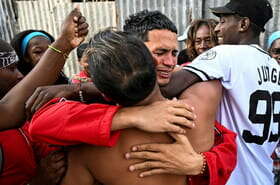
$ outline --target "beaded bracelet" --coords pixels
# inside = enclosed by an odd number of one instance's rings
[[[60,50],[50,45],[48,45],[48,49],[49,48],[54,51],[60,54],[62,54],[64,59],[66,60],[68,57],[69,56],[65,53],[64,53]]]
[[[77,84],[78,86],[78,92],[80,100],[80,102],[84,103],[85,101],[84,102],[83,91],[81,89],[81,85],[83,84],[79,83]]]
[[[85,102],[84,99],[82,90],[79,90],[79,95],[80,101],[84,103]]]
[[[200,172],[199,175],[203,175],[206,169],[207,163],[205,155],[202,153],[199,154],[203,157],[203,164]]]

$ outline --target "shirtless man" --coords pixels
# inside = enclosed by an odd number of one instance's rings
[[[156,74],[151,54],[142,41],[134,37],[123,32],[118,32],[110,30],[106,30],[97,34],[91,41],[92,51],[90,55],[90,73],[95,80],[95,84],[102,93],[109,98],[122,105],[128,106],[137,105],[146,105],[156,101],[160,101],[165,99],[161,94],[158,86],[156,82]],[[70,152],[68,160],[69,164],[67,173],[62,183],[63,185],[77,184],[90,185],[95,183],[95,179],[106,185],[138,185],[143,184],[148,185],[152,185],[156,184],[161,185],[184,185],[186,182],[186,176],[170,175],[159,175],[149,178],[141,179],[137,173],[129,173],[127,166],[133,162],[140,162],[136,160],[129,161],[124,158],[124,153],[129,150],[132,145],[136,144],[140,141],[143,143],[156,142],[171,143],[173,139],[166,134],[153,134],[134,129],[126,129],[121,131],[121,135],[116,145],[113,148],[87,145],[73,147]],[[199,154],[197,160],[201,160]],[[198,174],[201,169],[198,168]]]

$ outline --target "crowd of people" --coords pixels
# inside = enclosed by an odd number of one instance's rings
[[[260,33],[265,31],[265,25],[273,16],[271,5],[267,0],[230,0],[225,6],[210,8],[211,12],[219,19],[201,19],[193,20],[182,36],[178,37],[178,31],[173,21],[159,11],[142,10],[131,15],[126,19],[122,30],[110,28],[101,31],[85,42],[89,25],[77,7],[64,20],[61,32],[56,40],[44,30],[26,30],[15,35],[10,44],[0,39],[0,116],[0,184],[15,185],[73,185],[92,185],[96,184],[109,185],[178,185],[237,185],[279,185],[280,181],[280,140],[279,104],[280,98],[280,31],[273,32],[267,40],[268,49],[264,50],[259,43]],[[61,71],[69,53],[77,47],[77,57],[82,70],[70,79]],[[185,41],[185,49],[179,52],[178,41]]]

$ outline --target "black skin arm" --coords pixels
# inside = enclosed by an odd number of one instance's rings
[[[102,103],[106,102],[100,92],[92,82],[87,82],[80,85],[76,84],[66,85],[46,86],[37,88],[33,95],[30,97],[26,103],[26,109],[29,115],[33,115],[40,107],[53,98],[58,97],[64,97],[68,99],[76,100],[80,100],[79,97],[79,91],[81,90],[83,94],[84,101],[88,103],[98,102]],[[185,70],[181,70],[173,73],[169,84],[160,88],[164,96],[168,98],[177,97],[186,89],[190,86],[198,82],[203,81],[197,75],[189,71]]]
[[[88,103],[107,103],[101,93],[92,82],[86,82],[88,83],[76,84],[71,84],[55,85],[38,87],[32,95],[27,101],[25,105],[27,116],[29,118],[41,107],[46,103],[52,99],[55,98],[59,97],[63,97],[70,100],[74,100],[81,101],[79,91],[81,91],[82,95],[84,101]]]
[[[177,97],[186,89],[192,85],[198,82],[202,82],[202,80],[200,77],[193,73],[187,70],[180,70],[178,71],[173,73],[171,77],[170,81],[167,85],[160,88],[163,95],[168,98]]]

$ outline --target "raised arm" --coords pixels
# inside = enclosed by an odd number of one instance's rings
[[[88,32],[88,26],[78,9],[74,9],[66,18],[62,27],[62,30],[58,38],[51,46],[59,50],[64,54],[57,52],[49,48],[45,53],[38,64],[35,67],[26,77],[9,91],[0,101],[0,130],[4,130],[21,126],[25,118],[25,103],[29,96],[31,96],[36,87],[52,84],[56,79],[58,74],[62,68],[65,62],[66,56],[77,46],[83,41]]]

